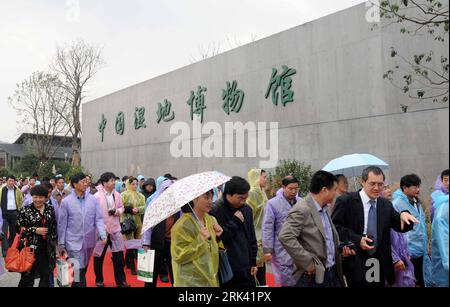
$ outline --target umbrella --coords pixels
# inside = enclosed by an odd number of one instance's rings
[[[380,159],[375,156],[368,154],[351,154],[349,155],[345,155],[338,158],[332,160],[321,169],[330,172],[334,174],[342,174],[348,177],[354,177],[361,176],[362,172],[366,167],[371,166],[377,166],[382,169],[386,169],[390,166],[387,163]]]
[[[211,171],[196,174],[183,178],[175,182],[169,187],[146,209],[143,222],[142,233],[158,224],[164,220],[177,212],[185,205],[194,199],[218,186],[223,184],[230,180],[231,178],[217,171]]]

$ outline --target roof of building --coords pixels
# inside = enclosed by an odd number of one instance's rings
[[[55,143],[56,144],[60,144],[65,147],[69,147],[72,142],[72,137],[68,136],[58,136],[56,135],[52,137]],[[27,139],[31,139],[35,138],[38,134],[30,133],[22,133],[17,139],[14,143],[15,144],[24,144]],[[44,136],[46,135],[39,134],[39,136]],[[78,138],[79,143],[80,142],[81,138]]]
[[[24,145],[22,144],[8,144],[2,143],[4,144],[0,144],[0,150],[2,150],[6,152],[10,155],[14,157],[23,157],[25,154]],[[60,159],[65,159],[65,152],[69,158],[72,152],[72,151],[71,147],[58,147],[55,152],[51,158]]]

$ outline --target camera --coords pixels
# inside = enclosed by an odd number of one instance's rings
[[[113,208],[108,210],[108,214],[111,216],[115,215],[116,211],[117,210]]]
[[[371,240],[373,241],[371,242],[367,242],[366,241],[367,245],[371,246],[375,246],[375,244],[374,237],[371,235],[367,235],[367,234],[364,236]]]

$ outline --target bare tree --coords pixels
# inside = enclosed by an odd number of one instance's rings
[[[45,162],[52,157],[59,148],[61,144],[57,142],[56,136],[66,136],[72,127],[66,123],[63,117],[67,115],[65,110],[68,110],[68,101],[65,97],[64,90],[56,75],[44,72],[37,71],[21,83],[17,84],[15,92],[12,96],[8,98],[9,102],[18,113],[22,127],[26,130],[32,129],[34,135],[33,142],[33,148],[35,148],[40,162]]]
[[[56,56],[51,67],[59,76],[66,91],[70,110],[70,116],[66,118],[66,121],[73,124],[73,129],[71,129],[72,139],[72,166],[79,166],[79,156],[78,149],[80,148],[79,139],[81,135],[81,106],[82,102],[85,97],[86,85],[95,75],[104,64],[102,56],[103,48],[88,43],[82,40],[79,40],[69,45],[57,46]]]
[[[190,62],[193,63],[204,60],[211,57],[215,56],[221,53],[221,49],[220,42],[214,42],[205,47],[206,46],[201,45],[198,49],[199,55],[198,57],[192,56],[191,57]]]
[[[436,50],[430,50],[419,54],[415,54],[410,58],[403,55],[392,45],[390,52],[391,57],[397,59],[394,66],[384,73],[383,77],[388,80],[396,87],[400,89],[411,98],[420,100],[431,99],[436,102],[448,102],[449,86],[449,69],[448,48],[446,54],[436,54]],[[428,35],[438,42],[448,45],[449,36],[449,6],[448,1],[432,0],[391,0],[373,1],[371,3],[379,7],[380,15],[387,22],[385,27],[395,24],[400,24],[400,33],[413,36],[420,35]],[[408,106],[402,105],[403,111],[407,111]]]
[[[236,34],[233,38],[233,41],[227,34],[226,38],[229,48],[229,50],[231,50],[242,46],[243,45],[240,40],[236,37]],[[252,33],[250,37],[250,43],[252,43],[256,41],[257,39],[257,35]]]
[[[237,48],[243,45],[239,39],[235,35],[232,40],[227,34],[226,39],[228,45],[228,49],[222,51],[220,42],[214,42],[205,47],[205,46],[201,45],[198,49],[198,56],[192,56],[191,54],[190,61],[191,64],[217,55],[223,52]],[[252,34],[250,38],[250,42],[255,42],[257,39],[257,35]]]

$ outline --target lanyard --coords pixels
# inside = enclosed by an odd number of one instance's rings
[[[46,220],[44,215],[42,213],[42,216],[39,212],[40,216],[42,225],[45,229],[46,224]],[[46,239],[46,235],[43,235],[42,237],[45,241]]]

